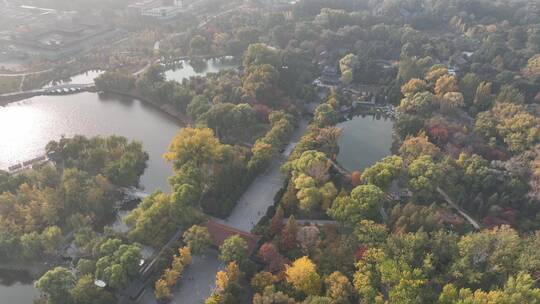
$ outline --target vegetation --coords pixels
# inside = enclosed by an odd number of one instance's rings
[[[540,70],[540,29],[533,2],[468,0],[340,1],[299,0],[288,8],[256,7],[214,17],[210,24],[170,39],[160,53],[179,55],[233,55],[243,59],[242,68],[178,82],[165,80],[161,66],[151,66],[138,76],[110,71],[95,81],[98,89],[139,95],[169,111],[185,116],[193,125],[182,129],[173,139],[165,157],[173,166],[172,193],[154,192],[130,214],[128,240],[160,248],[177,232],[183,233],[186,252],[201,255],[209,245],[209,233],[199,225],[206,214],[226,217],[251,181],[267,168],[285,146],[298,120],[318,94],[329,93],[313,114],[313,120],[282,168],[287,180],[275,203],[255,230],[263,238],[254,258],[249,256],[247,242],[239,236],[229,237],[220,248],[220,258],[228,267],[216,274],[216,287],[206,304],[247,302],[246,286],[254,287],[253,303],[440,303],[536,303],[540,301],[539,273],[540,215],[540,119],[538,113]],[[6,256],[20,250],[27,259],[40,250],[53,256],[66,232],[82,225],[69,226],[58,219],[70,218],[90,224],[110,212],[109,197],[114,195],[114,186],[136,185],[146,160],[134,144],[120,143],[119,154],[101,141],[77,143],[74,153],[69,142],[50,144],[47,150],[55,157],[56,168],[48,166],[24,176],[0,175],[2,207],[0,252]],[[335,164],[340,130],[335,126],[344,111],[357,105],[359,92],[369,91],[365,98],[396,104],[394,153],[362,171],[345,175]],[[61,268],[52,269],[37,284],[51,303],[64,298],[83,299],[81,291],[92,275],[107,281],[112,288],[122,288],[134,274],[132,260],[139,256],[139,247],[114,238],[92,238],[92,229],[79,229],[76,238],[80,244],[88,243],[92,259],[82,260],[76,285],[72,273]],[[187,253],[180,252],[155,283],[156,298],[167,299],[184,269]],[[319,71],[339,85],[331,91],[311,85]],[[319,225],[302,225],[307,220]],[[106,299],[105,293],[94,296]]]

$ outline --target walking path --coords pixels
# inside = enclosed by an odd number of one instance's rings
[[[449,197],[440,187],[437,187],[437,190],[446,201],[463,216],[466,220],[470,222],[473,227],[478,230],[480,230],[480,226],[476,220],[475,220],[470,216]]]
[[[281,173],[280,168],[284,164],[293,148],[305,132],[308,125],[308,120],[301,119],[298,127],[293,134],[289,146],[285,149],[286,155],[282,154],[273,161],[269,169],[254,180],[239,200],[229,217],[225,220],[219,219],[214,220],[225,225],[241,230],[249,232],[266,213],[267,208],[273,204],[275,195],[283,185],[285,177]],[[206,298],[210,295],[214,286],[215,274],[225,266],[218,259],[218,254],[216,250],[202,257],[195,257],[192,264],[185,270],[179,283],[180,289],[174,292],[171,303],[182,304],[196,304],[203,303]],[[139,302],[141,304],[155,304],[157,303],[154,297],[153,289],[148,288]]]

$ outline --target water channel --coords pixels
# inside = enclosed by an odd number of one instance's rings
[[[366,168],[372,165],[384,157],[391,154],[393,123],[391,119],[373,115],[360,115],[352,118],[337,125],[342,129],[342,134],[338,141],[340,151],[337,157],[338,162],[345,168],[351,171],[359,170],[362,171]]]
[[[45,145],[50,141],[79,134],[87,136],[106,136],[114,134],[124,136],[130,140],[142,141],[143,149],[149,153],[148,166],[140,182],[145,191],[151,192],[157,189],[169,190],[167,179],[172,173],[171,165],[165,162],[162,157],[174,135],[180,130],[181,124],[174,118],[151,106],[140,101],[118,95],[83,92],[74,95],[52,96],[39,96],[0,107],[0,169],[6,170],[10,166],[44,154]],[[39,296],[39,292],[33,287],[34,278],[27,272],[8,269],[3,269],[0,265],[0,304],[30,304]],[[185,61],[175,69],[166,71],[165,75],[168,80],[181,81],[192,76],[204,75],[224,69],[237,67],[238,65],[228,60],[211,59],[195,65]],[[52,84],[81,83],[90,83],[103,71],[89,71]]]

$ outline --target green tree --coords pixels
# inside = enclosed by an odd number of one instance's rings
[[[339,64],[341,72],[341,81],[344,85],[348,85],[351,84],[354,78],[354,71],[359,62],[358,56],[357,56],[353,54],[347,54],[342,58],[340,59]]]
[[[280,57],[279,50],[265,44],[259,43],[249,45],[244,55],[243,60],[243,66],[247,69],[249,69],[253,66],[262,65],[270,65],[276,68],[280,67]]]
[[[92,275],[86,274],[79,278],[76,285],[69,291],[76,304],[106,304],[113,303],[115,300],[114,296],[108,291],[104,289],[98,287],[94,284],[94,280]]]
[[[384,158],[380,161],[368,168],[363,171],[362,176],[362,180],[366,181],[367,183],[372,184],[380,188],[381,190],[388,191],[393,180],[397,178],[401,175],[403,171],[403,167],[404,163],[402,158],[398,156],[390,156]]]
[[[443,172],[439,166],[433,161],[432,157],[428,155],[424,155],[415,160],[409,165],[408,170],[409,179],[408,184],[415,197],[420,201],[426,202],[433,198],[436,194],[436,189],[442,180]]]
[[[46,272],[35,284],[36,288],[40,290],[46,296],[48,303],[53,304],[68,304],[72,303],[72,298],[70,293],[70,289],[74,286],[75,279],[73,275],[67,268],[61,267],[57,267],[53,269]]]
[[[328,210],[328,214],[333,218],[341,222],[353,225],[363,219],[368,219],[375,220],[380,218],[379,209],[380,205],[384,197],[384,193],[381,189],[374,185],[368,184],[370,185],[362,185],[353,189],[350,196],[338,197],[334,202],[333,206]]]
[[[332,106],[326,103],[323,103],[316,108],[314,121],[320,126],[318,127],[323,127],[335,125],[338,121],[339,117],[337,112],[336,112]]]
[[[41,237],[43,248],[44,248],[46,253],[53,255],[57,253],[57,251],[63,240],[62,232],[60,228],[56,226],[52,226],[48,227],[42,232]]]
[[[225,262],[230,262],[235,261],[240,264],[246,261],[248,257],[248,246],[246,241],[241,237],[237,235],[233,235],[225,240],[223,244],[220,247],[220,259]]]
[[[185,243],[190,247],[193,254],[198,255],[205,253],[211,244],[211,238],[207,228],[195,225],[184,232],[183,237]]]

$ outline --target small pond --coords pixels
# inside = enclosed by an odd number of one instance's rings
[[[367,115],[360,115],[336,125],[342,129],[342,133],[338,143],[340,151],[337,157],[338,162],[345,168],[351,171],[359,170],[361,171],[377,162],[382,158],[391,154],[391,148],[393,140],[392,136],[393,130],[393,120],[381,116]]]
[[[230,56],[225,57],[213,58],[208,60],[198,61],[180,60],[175,63],[175,67],[171,69],[165,70],[165,78],[168,80],[174,80],[180,82],[193,76],[203,76],[209,73],[216,73],[222,70],[238,68],[239,64],[238,60]]]

